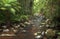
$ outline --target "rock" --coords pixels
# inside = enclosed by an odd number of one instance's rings
[[[22,32],[28,32],[26,30],[22,30]]]
[[[7,28],[7,26],[2,26],[3,28]]]
[[[3,32],[9,32],[9,29],[4,29]]]
[[[24,23],[29,25],[31,23],[28,22],[26,22]]]
[[[39,35],[34,38],[38,39],[41,39],[42,37],[43,36]]]
[[[52,36],[51,37],[55,36],[55,31],[52,29],[47,29],[45,33],[47,37],[48,36]]]
[[[18,31],[14,29],[13,31],[16,32]]]

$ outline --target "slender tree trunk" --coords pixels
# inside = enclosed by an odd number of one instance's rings
[[[21,11],[21,13],[30,15],[32,12],[33,0],[17,0],[20,2],[21,6],[22,7],[20,11]]]
[[[6,24],[7,28],[10,28],[11,27],[10,24],[11,26],[10,21],[10,13],[7,9],[7,11],[5,11],[6,20]]]

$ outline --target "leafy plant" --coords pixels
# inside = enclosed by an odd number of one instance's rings
[[[19,8],[20,9],[21,8],[20,5],[19,1],[18,3],[17,0],[12,0],[14,1],[10,0],[0,0],[0,15],[1,19],[0,17],[0,22],[8,20],[12,20],[13,19],[14,21],[13,17],[16,18],[17,15],[20,14]],[[14,17],[14,16],[15,16],[16,17]]]

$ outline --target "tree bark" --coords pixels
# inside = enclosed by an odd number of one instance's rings
[[[19,3],[20,1],[20,6],[22,7],[20,11],[21,11],[21,13],[30,15],[31,13],[32,15],[32,12],[33,0],[18,0]]]

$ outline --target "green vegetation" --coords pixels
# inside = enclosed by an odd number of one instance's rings
[[[18,0],[0,0],[0,24],[1,22],[12,21],[20,21],[22,18],[27,19],[27,15],[21,14],[20,15],[21,10],[20,12],[21,7],[19,2],[16,1]]]
[[[59,29],[60,25],[60,20],[59,22],[60,18],[60,7],[59,3],[60,1],[58,0],[35,0],[34,2],[33,9],[34,11],[32,12],[37,13],[43,13],[46,19],[49,19],[51,21],[51,25],[50,23],[49,27],[54,27],[54,29],[57,29],[58,33],[60,33]],[[45,21],[46,21],[46,20],[45,19]],[[47,22],[47,24],[48,24],[48,23]]]
[[[25,22],[28,18],[29,20],[29,16],[30,17],[36,13],[39,14],[37,13],[42,14],[45,16],[45,21],[43,18],[42,22],[44,22],[45,26],[44,24],[44,29],[46,24],[47,26],[49,22],[52,23],[48,26],[51,27],[49,26],[54,26],[54,28],[58,28],[60,27],[60,2],[59,4],[60,1],[58,0],[32,0],[34,1],[30,0],[0,0],[0,24],[3,23],[7,23],[7,26],[10,25],[10,22],[16,22],[16,21],[20,22],[21,20],[25,20]],[[46,23],[46,18],[48,21]],[[60,32],[59,29],[56,30]],[[57,26],[58,26],[59,27],[57,27]],[[59,32],[59,34],[60,34],[60,33]]]

